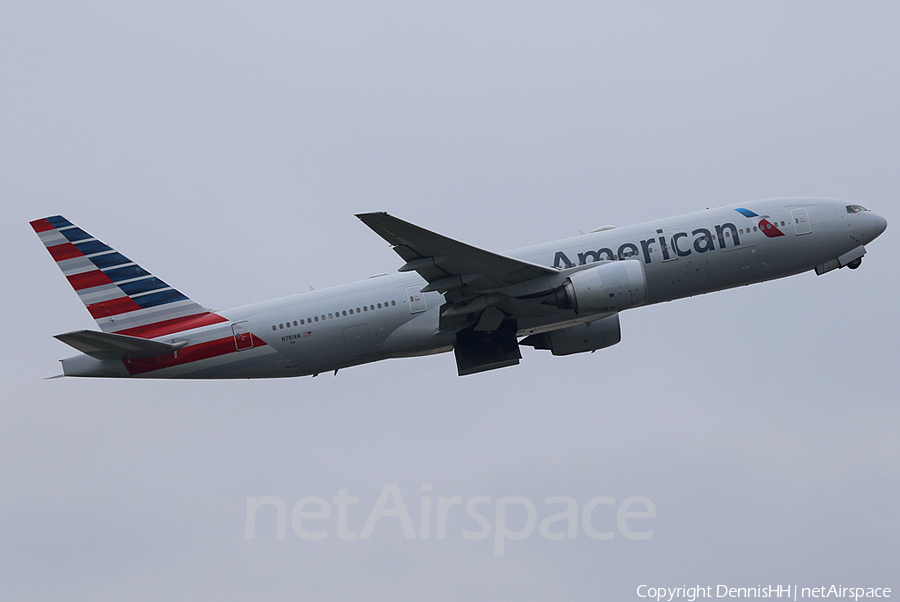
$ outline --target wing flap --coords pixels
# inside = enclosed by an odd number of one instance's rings
[[[87,355],[99,360],[144,358],[155,357],[169,354],[185,346],[187,341],[172,344],[124,335],[87,330],[81,330],[54,336],[59,340]]]

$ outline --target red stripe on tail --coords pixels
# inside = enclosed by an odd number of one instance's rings
[[[205,313],[171,319],[121,330],[115,331],[115,334],[120,334],[145,338],[154,338],[163,336],[177,332],[185,331],[227,321],[226,318],[214,313]]]
[[[38,233],[55,229],[56,228],[45,219],[38,219],[29,223],[37,234]]]
[[[98,270],[68,276],[67,278],[73,288],[77,291],[98,286],[112,284],[112,280],[104,273]]]
[[[46,248],[56,262],[83,256],[83,254],[71,243],[65,243],[52,246]]]
[[[110,300],[92,304],[87,306],[88,310],[95,319],[116,315],[143,309],[134,300],[129,297],[120,297]]]

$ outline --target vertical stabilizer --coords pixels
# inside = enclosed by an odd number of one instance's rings
[[[31,225],[102,331],[146,338],[162,336],[171,332],[218,322],[225,320],[184,295],[115,250],[76,226],[61,216],[54,216],[32,221]]]

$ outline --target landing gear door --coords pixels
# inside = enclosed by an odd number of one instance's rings
[[[407,300],[409,304],[410,313],[419,313],[425,311],[427,308],[424,294],[420,291],[421,287],[415,286],[411,287],[407,287],[406,290]]]
[[[799,208],[791,209],[791,215],[794,225],[796,234],[798,235],[809,234],[811,231],[811,227],[806,207]]]
[[[243,321],[241,322],[233,323],[232,326],[236,350],[240,351],[241,350],[248,349],[253,347],[253,342],[248,323],[249,322]]]

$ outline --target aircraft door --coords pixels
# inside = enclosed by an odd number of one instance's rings
[[[246,320],[241,322],[233,323],[232,327],[236,350],[240,351],[241,350],[248,349],[253,347],[253,342],[248,323]]]
[[[807,234],[811,232],[811,227],[806,207],[801,207],[799,208],[791,209],[791,215],[796,234],[799,235]]]
[[[409,304],[410,313],[419,313],[425,311],[427,308],[424,294],[420,292],[422,287],[415,286],[411,287],[407,287],[406,290],[407,300]]]

